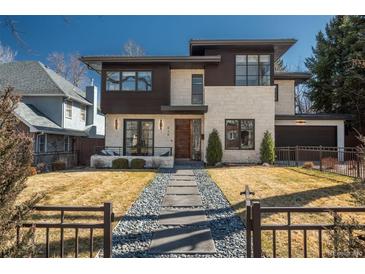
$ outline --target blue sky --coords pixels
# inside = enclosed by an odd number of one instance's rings
[[[311,55],[311,47],[315,45],[315,36],[317,32],[324,29],[326,23],[330,20],[331,16],[67,16],[67,20],[61,16],[13,16],[27,46],[32,49],[31,53],[19,46],[9,31],[3,27],[0,27],[0,41],[18,51],[17,60],[39,60],[45,63],[48,53],[55,51],[67,53],[78,52],[82,55],[120,54],[124,43],[129,39],[134,40],[144,48],[147,55],[188,55],[188,40],[193,39],[207,39],[294,38],[299,41],[284,55],[284,60],[293,71],[298,65],[304,68],[304,59]],[[4,18],[0,15],[0,21]]]

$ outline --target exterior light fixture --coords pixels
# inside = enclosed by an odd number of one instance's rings
[[[118,123],[118,119],[115,119],[114,126],[115,126],[115,130],[118,130],[118,125],[119,127]]]
[[[163,121],[161,118],[159,121],[159,129],[162,130],[163,128]]]
[[[296,120],[296,124],[306,124],[306,121],[304,120]]]

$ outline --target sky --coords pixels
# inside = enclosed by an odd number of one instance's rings
[[[190,39],[260,39],[283,38],[294,38],[299,41],[284,55],[284,60],[290,70],[305,69],[304,60],[311,55],[317,33],[325,28],[326,23],[330,20],[332,16],[243,16],[66,16],[10,16],[15,22],[27,49],[20,45],[8,29],[0,24],[0,42],[12,48],[17,51],[16,60],[38,60],[46,64],[48,54],[55,51],[67,54],[77,52],[83,55],[114,55],[121,54],[123,44],[129,39],[134,40],[144,48],[147,55],[188,55],[188,44]],[[99,76],[89,72],[89,76],[95,78],[96,83],[99,83]],[[0,16],[0,23],[6,17]]]

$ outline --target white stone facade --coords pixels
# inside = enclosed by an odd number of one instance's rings
[[[277,114],[284,115],[294,115],[295,113],[295,84],[294,80],[275,80],[275,84],[279,85],[278,86],[278,101],[275,102],[275,113]]]
[[[172,156],[161,157],[157,156],[108,156],[96,155],[92,155],[90,161],[90,166],[94,168],[101,168],[99,167],[106,168],[111,168],[113,160],[121,158],[127,159],[129,162],[129,166],[132,159],[144,159],[146,162],[145,167],[148,168],[173,168],[174,164],[174,157]]]

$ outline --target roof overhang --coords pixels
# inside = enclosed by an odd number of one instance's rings
[[[58,129],[54,128],[46,127],[33,126],[30,130],[30,132],[39,133],[45,133],[50,134],[61,135],[78,136],[87,137],[88,135],[85,131],[81,131],[68,129],[63,129],[65,128]]]
[[[168,64],[172,67],[181,67],[185,68],[190,66],[195,67],[199,66],[203,67],[204,64],[213,63],[219,63],[221,60],[221,56],[216,55],[214,56],[137,56],[133,57],[127,56],[83,56],[79,59],[86,64],[89,68],[99,72],[101,71],[103,63],[140,64],[146,64],[159,63]]]
[[[278,72],[278,71],[274,73],[274,80],[294,80],[296,85],[299,84],[300,84],[310,79],[311,78],[311,74],[308,72]]]
[[[193,105],[175,106],[168,105],[164,106],[161,106],[161,110],[163,113],[176,114],[203,114],[207,112],[208,110],[208,106],[204,105]]]
[[[249,39],[227,40],[196,40],[192,39],[190,42],[190,55],[203,55],[204,49],[209,48],[245,48],[249,49],[252,48],[273,49],[274,53],[274,59],[276,60],[280,58],[289,48],[298,41],[295,39]]]
[[[353,115],[349,114],[331,114],[321,113],[319,114],[305,114],[285,115],[275,115],[275,120],[353,120]]]

